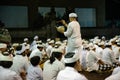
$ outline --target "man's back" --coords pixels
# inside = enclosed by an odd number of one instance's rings
[[[87,80],[87,78],[85,78],[85,76],[78,73],[74,68],[70,67],[66,67],[65,69],[59,72],[56,80]]]

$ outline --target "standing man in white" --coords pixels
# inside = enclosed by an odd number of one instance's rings
[[[69,20],[70,21],[67,26],[67,22],[66,24],[65,20],[61,20],[62,24],[67,27],[67,31],[64,32],[64,29],[62,29],[58,27],[57,30],[59,32],[64,34],[68,39],[67,47],[66,52],[66,53],[75,51],[76,50],[80,51],[82,43],[81,36],[81,35],[80,31],[81,33],[80,29],[80,25],[78,21],[77,22],[77,17],[78,17],[76,13],[70,13],[69,16]]]

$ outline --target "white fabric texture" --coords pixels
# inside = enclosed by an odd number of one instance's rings
[[[56,59],[51,65],[49,62],[49,60],[45,62],[43,72],[43,76],[44,80],[56,80],[56,78],[58,74],[58,72],[64,69],[64,64]]]
[[[27,80],[43,80],[43,73],[41,68],[39,67],[41,66],[37,66],[35,67],[31,65],[30,65],[27,71]]]
[[[27,59],[26,58],[26,57],[21,56],[23,55],[16,55],[13,59],[13,64],[10,69],[14,71],[18,74],[21,74],[19,73],[23,70],[27,71],[29,63]]]
[[[77,21],[73,21],[69,23],[67,29],[66,33],[65,31],[64,34],[68,39],[67,48],[67,52],[75,51],[73,50],[76,49],[76,47],[80,47],[82,43],[81,39],[80,26],[78,22]]]
[[[20,76],[15,72],[9,69],[8,69],[1,67],[0,68],[0,80],[22,80]]]
[[[63,70],[62,70],[59,72],[56,80],[88,80],[85,76],[77,72],[74,68],[70,67],[67,67]]]
[[[105,48],[103,51],[102,60],[107,64],[113,65],[111,64],[117,61],[116,60],[114,54],[112,50],[108,48]]]
[[[87,67],[87,71],[89,71],[98,70],[99,66],[97,62],[99,59],[96,55],[96,53],[94,51],[90,50],[87,54],[86,59],[86,61],[87,65],[86,63]]]

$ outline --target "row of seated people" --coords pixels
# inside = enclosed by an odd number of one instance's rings
[[[29,78],[33,78],[37,75],[34,75],[34,69],[30,69],[34,67],[30,65],[32,64],[35,65],[39,62],[39,58],[40,59],[40,66],[38,70],[39,74],[36,76],[39,76],[40,79],[42,75],[43,80],[51,80],[54,76],[54,80],[56,80],[58,72],[62,70],[66,67],[66,63],[64,57],[67,53],[66,52],[67,44],[67,40],[61,41],[47,40],[46,43],[41,42],[43,41],[38,40],[34,41],[34,45],[32,42],[31,44],[27,43],[28,39],[26,38],[24,43],[20,44],[19,43],[15,44],[11,44],[13,45],[9,48],[8,49],[6,45],[1,44],[1,48],[5,48],[4,50],[0,49],[1,53],[1,54],[7,51],[12,57],[13,55],[13,63],[10,69],[14,71],[24,79],[22,80],[24,80],[27,78],[29,80]],[[104,40],[104,41],[98,38],[98,37],[91,40],[83,40],[83,43],[81,47],[81,52],[75,53],[78,54],[79,59],[75,58],[73,60],[75,59],[79,60],[79,66],[77,63],[77,68],[75,65],[76,70],[80,72],[82,70],[90,72],[95,71],[99,72],[114,71],[112,70],[120,65],[119,60],[119,55],[120,49],[119,39],[118,35],[117,38],[115,35],[115,37],[109,40]],[[36,56],[40,57],[38,58],[33,59],[33,62],[31,61],[33,57],[35,57]],[[56,60],[59,61],[59,64],[55,64]],[[57,52],[56,57],[54,52],[56,52]],[[1,78],[0,80],[2,80],[2,76]],[[69,77],[71,77],[70,74]],[[119,52],[114,52],[117,51]],[[69,63],[69,58],[68,61]],[[118,56],[116,56],[117,54]],[[36,62],[37,60],[38,62]],[[41,78],[40,80],[42,80]],[[54,53],[54,56],[53,54]],[[37,63],[34,63],[35,62]]]

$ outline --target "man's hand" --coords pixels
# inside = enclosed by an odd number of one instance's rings
[[[62,24],[67,27],[67,22],[66,24],[65,20],[61,20]]]

